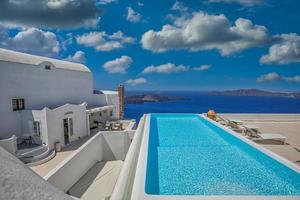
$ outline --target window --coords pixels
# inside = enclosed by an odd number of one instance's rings
[[[25,108],[25,103],[24,99],[12,99],[12,103],[13,111],[22,110],[26,109]]]
[[[110,115],[112,118],[113,114],[113,111],[110,111]]]
[[[45,65],[45,69],[47,70],[51,70],[51,66],[49,65]]]
[[[40,122],[38,121],[34,121],[33,124],[33,128],[34,134],[38,135],[39,137],[41,135],[40,128]]]
[[[100,113],[99,111],[99,117],[103,116],[102,115],[101,111]]]

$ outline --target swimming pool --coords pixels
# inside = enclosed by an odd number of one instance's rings
[[[209,120],[202,116],[194,114],[151,114],[148,120],[148,129],[143,137],[143,142],[137,168],[136,179],[144,190],[144,197],[158,197],[161,195],[176,197],[196,196],[207,196],[218,197],[225,196],[254,197],[262,196],[266,197],[279,196],[298,199],[300,195],[300,177],[299,168],[293,164],[269,151],[229,130],[223,128],[219,125]],[[133,188],[133,195],[137,191]],[[145,162],[141,163],[142,157]]]

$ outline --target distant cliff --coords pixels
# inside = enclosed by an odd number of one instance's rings
[[[153,94],[144,94],[140,95],[126,96],[125,101],[125,103],[132,104],[141,104],[147,102],[163,102],[177,100],[188,100],[188,98],[181,97],[169,96]]]
[[[213,95],[234,96],[262,96],[277,97],[281,97],[296,98],[300,98],[300,92],[273,92],[261,90],[255,89],[237,89],[239,90],[235,90],[217,91],[212,91],[208,92],[209,95]]]

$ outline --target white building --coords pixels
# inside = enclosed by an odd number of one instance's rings
[[[93,87],[93,77],[91,72],[85,65],[38,56],[2,49],[0,51],[0,138],[7,138],[15,134],[19,138],[33,135],[37,136],[41,143],[48,145],[53,148],[55,142],[59,142],[63,145],[83,137],[89,135],[90,125],[95,122],[94,112],[99,115],[98,120],[102,117],[104,121],[108,119],[118,119],[119,113],[118,107],[119,102],[118,93],[114,91],[100,91],[94,92]]]

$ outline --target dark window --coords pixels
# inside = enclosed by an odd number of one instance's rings
[[[51,70],[51,66],[50,65],[46,65],[45,68],[47,70]]]
[[[113,111],[110,111],[110,115],[112,118],[113,114]]]
[[[25,103],[24,99],[12,99],[12,101],[13,111],[22,110],[26,109],[25,108]]]

